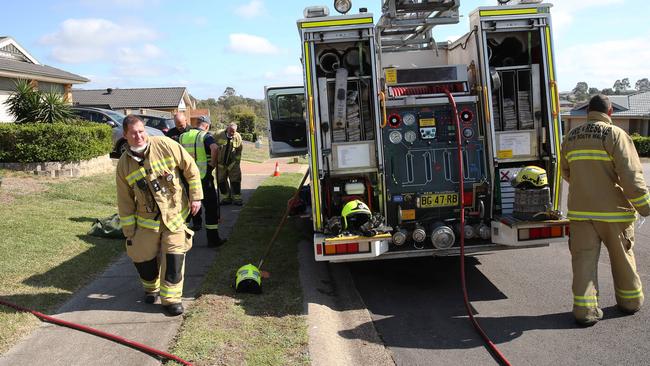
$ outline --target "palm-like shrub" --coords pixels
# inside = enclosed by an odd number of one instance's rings
[[[63,95],[53,90],[40,93],[40,104],[38,110],[38,120],[47,123],[51,123],[65,121],[73,118],[74,116],[69,104],[64,100]]]
[[[11,94],[5,103],[8,107],[8,111],[13,115],[17,123],[36,123],[43,122],[47,123],[60,122],[73,118],[73,114],[69,104],[66,103],[62,95],[52,90],[48,92],[43,92],[38,90],[27,80],[20,79],[15,84],[16,88],[15,92]]]
[[[8,107],[8,112],[13,115],[17,123],[35,122],[38,121],[38,117],[40,102],[40,93],[32,85],[29,81],[20,79],[15,84],[17,90],[8,97],[5,103]]]

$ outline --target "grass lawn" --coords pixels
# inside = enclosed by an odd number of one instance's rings
[[[311,234],[311,225],[289,217],[263,267],[271,273],[271,277],[263,280],[263,294],[237,294],[232,287],[235,271],[241,266],[251,262],[256,266],[285,210],[287,201],[295,191],[303,175],[297,174],[284,174],[280,177],[269,178],[258,188],[251,199],[242,210],[227,244],[218,250],[215,261],[207,276],[200,292],[200,296],[186,314],[182,327],[172,348],[173,353],[198,365],[305,365],[309,363],[307,329],[298,274],[297,243]]]
[[[242,160],[247,161],[261,163],[269,159],[269,152],[268,139],[263,139],[261,145],[260,149],[256,148],[255,143],[244,141],[243,140]]]
[[[48,314],[72,296],[74,291],[91,280],[94,274],[104,269],[110,261],[123,251],[121,240],[96,238],[86,235],[94,219],[108,216],[116,212],[114,173],[91,177],[65,180],[40,179],[29,175],[2,171],[4,177],[0,191],[0,265],[0,298]],[[35,317],[0,306],[0,353],[4,353],[19,339],[40,323]]]

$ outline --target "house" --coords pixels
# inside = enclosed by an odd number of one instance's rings
[[[637,133],[643,136],[650,136],[650,91],[626,95],[612,95],[608,96],[612,104],[613,110],[612,119],[613,123],[622,128],[630,134]],[[574,109],[562,114],[562,119],[565,128],[564,131],[567,132],[571,129],[586,122],[588,102],[576,106]]]
[[[185,87],[163,87],[159,88],[113,88],[89,90],[77,89],[73,89],[72,92],[75,106],[94,107],[110,109],[126,114],[161,114],[162,111],[167,115],[172,115],[178,112],[185,112],[189,115],[195,108],[194,103]]]
[[[40,90],[47,91],[54,90],[63,94],[65,99],[69,102],[73,101],[71,93],[72,85],[89,82],[90,80],[86,78],[60,69],[41,64],[36,59],[11,37],[0,37],[0,122],[14,122],[14,117],[8,113],[5,103],[7,99],[15,90],[15,82],[20,79],[30,80],[34,86]]]
[[[201,116],[205,116],[209,118],[210,118],[210,110],[206,108],[204,109],[196,109],[191,111],[190,117],[191,125],[195,126]]]

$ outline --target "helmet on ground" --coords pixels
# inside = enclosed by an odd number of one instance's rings
[[[247,264],[239,268],[236,275],[235,288],[236,292],[261,293],[262,288],[261,285],[261,275],[259,269],[255,266],[251,264]]]
[[[540,188],[544,187],[548,185],[548,181],[547,177],[546,170],[536,166],[527,166],[519,171],[519,172],[514,179],[513,186],[517,188]]]
[[[370,219],[371,215],[371,211],[365,203],[359,200],[353,200],[347,203],[346,203],[342,210],[341,215],[343,219],[343,230],[355,229],[359,228]]]

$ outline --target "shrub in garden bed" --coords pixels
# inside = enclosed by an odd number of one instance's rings
[[[59,161],[73,161],[86,160],[110,153],[112,149],[112,132],[109,126],[91,122],[72,121],[65,123],[30,123],[16,124],[12,123],[0,124],[0,162],[16,162],[25,163]]]

